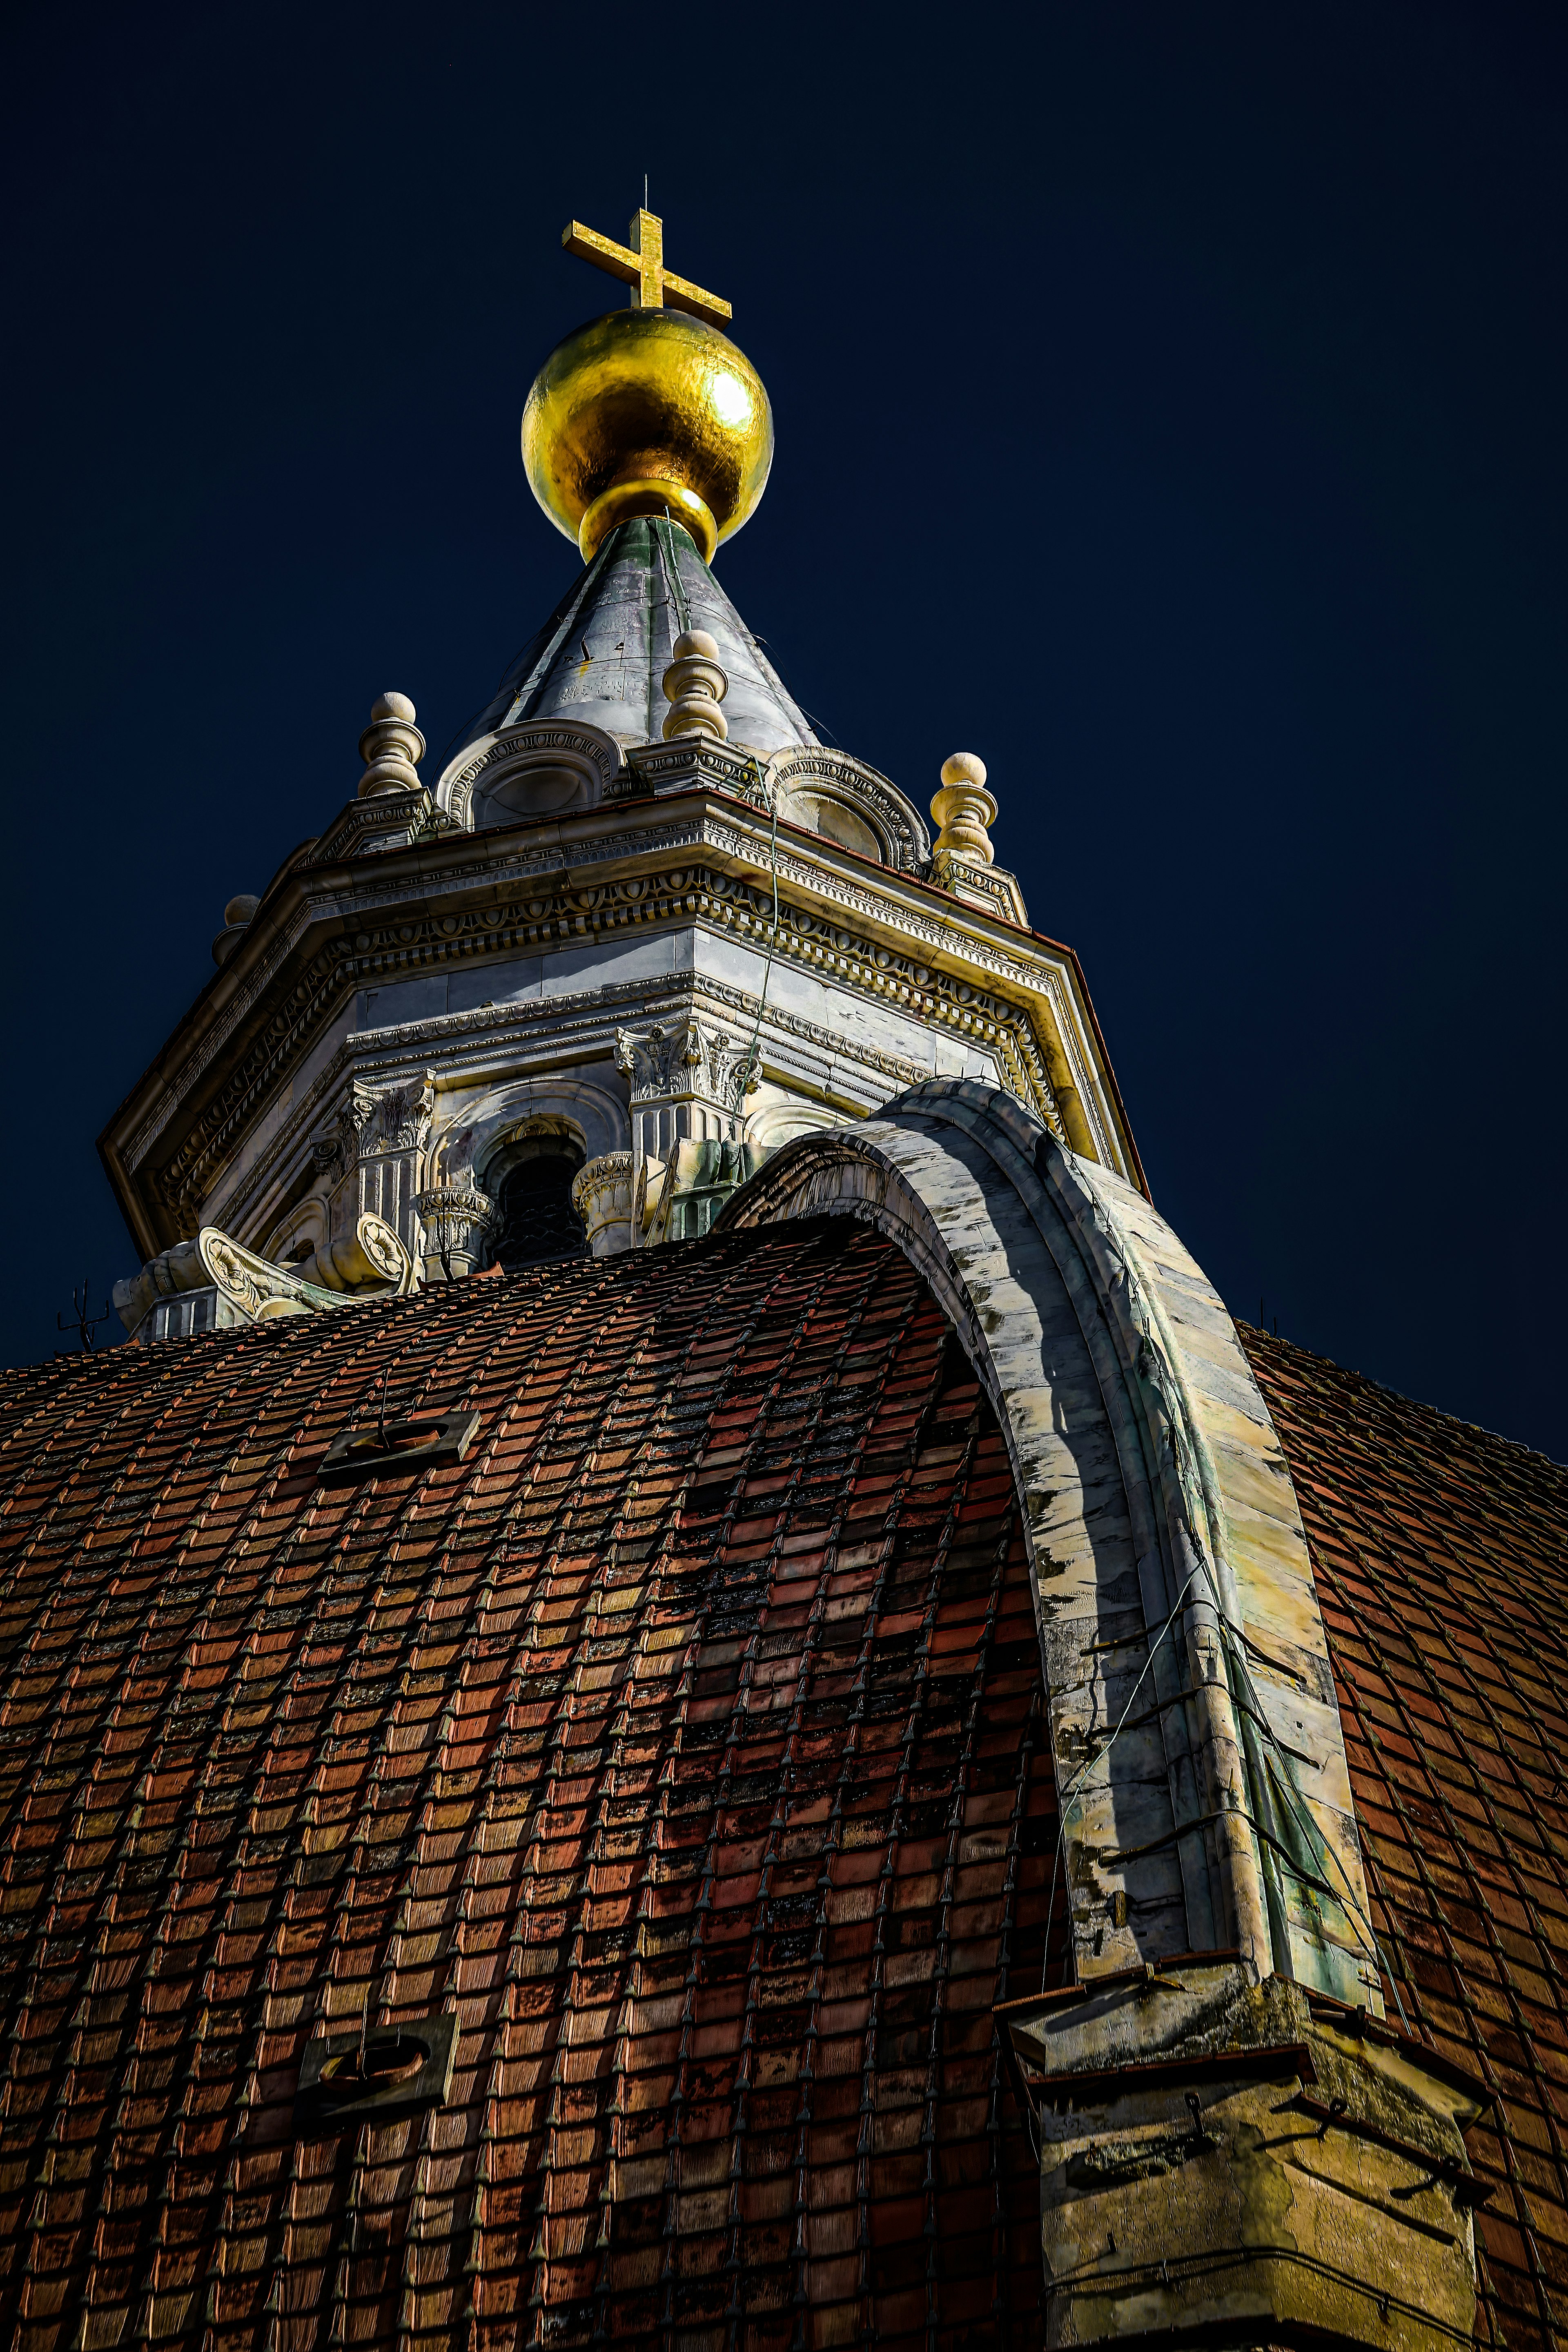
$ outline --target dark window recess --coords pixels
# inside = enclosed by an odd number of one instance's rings
[[[501,1181],[492,1231],[495,1254],[503,1270],[510,1274],[540,1261],[585,1255],[585,1227],[570,1202],[571,1187],[582,1160],[561,1153],[528,1158],[510,1169]]]

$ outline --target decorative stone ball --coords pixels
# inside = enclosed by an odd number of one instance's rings
[[[773,452],[773,422],[765,389],[747,357],[714,328],[689,315],[660,307],[618,309],[574,331],[547,358],[528,395],[521,425],[522,458],[535,496],[554,525],[576,542],[585,563],[610,531],[634,518],[667,519],[688,533],[705,562],[711,561],[716,546],[745,523],[763,492]]]
[[[674,658],[679,659],[695,657],[709,661],[718,661],[720,650],[716,639],[709,633],[700,629],[693,629],[683,633],[677,638],[673,649]]]
[[[968,784],[983,789],[986,786],[987,772],[984,762],[976,755],[969,752],[955,752],[943,761],[941,772],[941,782],[949,787]]]
[[[253,918],[260,903],[258,895],[242,893],[231,898],[225,908],[224,916],[225,925],[232,929],[246,926]]]
[[[373,706],[371,717],[373,721],[398,720],[412,726],[416,717],[416,706],[410,698],[399,693],[389,691],[379,696]]]

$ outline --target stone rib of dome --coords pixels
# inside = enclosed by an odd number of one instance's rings
[[[638,517],[612,531],[551,618],[512,665],[490,702],[455,744],[448,759],[457,757],[468,742],[506,725],[560,718],[587,721],[627,746],[659,742],[669,705],[661,687],[677,636],[692,626],[712,635],[730,683],[723,709],[731,743],[767,757],[777,751],[815,746],[815,734],[684,529]]]
[[[1022,1527],[1001,1437],[921,1279],[888,1241],[837,1220],[466,1284],[381,1309],[50,1365],[10,1383],[4,1421],[7,1797],[4,2318],[35,2344],[255,2345],[283,2313],[281,2342],[449,2346],[705,2340],[735,2313],[753,2346],[870,2330],[880,2343],[1039,2338],[1037,2177],[991,2028],[994,2001],[1038,1979],[1055,1805]],[[456,2071],[447,2105],[363,2131],[298,2126],[294,2084],[321,2021],[356,2026],[369,1991],[378,2022],[457,2015]],[[388,1412],[471,1405],[481,1420],[468,1459],[413,1479],[322,1487],[316,1465],[334,1433],[374,1412],[384,1367]]]

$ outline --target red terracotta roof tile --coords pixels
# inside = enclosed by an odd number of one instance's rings
[[[431,1293],[404,1305],[43,1367],[8,1381],[0,1402],[0,2317],[29,2352],[125,2345],[625,2344],[1038,2343],[1037,2183],[991,2035],[992,2002],[1038,1979],[1054,1805],[1022,1543],[1002,1441],[927,1292],[890,1244],[837,1223],[795,1227]],[[334,2135],[296,2128],[293,2092],[304,2043],[329,2021],[357,2024],[367,2001],[388,2024],[451,2011],[460,2022],[451,2100],[437,2111]],[[317,1483],[326,1444],[378,1409],[474,1408],[481,1427],[463,1463],[357,1486]]]
[[[742,2345],[1038,2342],[1037,2189],[990,2033],[994,2000],[1038,1979],[1054,1807],[1032,1615],[1005,1452],[929,1296],[889,1244],[837,1225],[792,1228],[431,1294],[400,1307],[38,1368],[0,1396],[0,2312],[26,2347],[365,2343]],[[1568,2266],[1563,2099],[1568,2082],[1568,1473],[1258,1333],[1243,1331],[1297,1480],[1332,1648],[1380,1935],[1405,2008],[1435,2042],[1488,2074],[1503,2104],[1470,2144],[1500,2191],[1479,2219],[1486,2268],[1479,2340],[1544,2344]],[[329,2020],[359,2021],[367,1997],[388,2023],[451,2011],[460,2022],[452,2098],[437,2112],[334,2136],[296,2129],[293,2093],[303,2043]],[[326,1443],[378,1405],[479,1411],[468,1461],[358,1486],[318,1483]]]
[[[1549,2347],[1568,2321],[1568,1470],[1247,1327],[1238,1327],[1284,1446],[1301,1507],[1331,1649],[1391,2012],[1397,1998],[1434,2045],[1486,2077],[1500,2105],[1468,2137],[1476,2169],[1500,2184],[1477,2222],[1485,2267],[1479,2340]]]

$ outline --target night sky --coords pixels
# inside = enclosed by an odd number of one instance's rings
[[[994,836],[1038,926],[1079,951],[1155,1198],[1236,1311],[1444,1409],[1568,1458],[1562,1202],[1568,10],[1172,5],[980,9],[21,9],[5,58],[7,523],[5,658],[11,1129],[4,1360],[47,1356],[76,1280],[103,1295],[137,1260],[94,1150],[99,1130],[205,982],[226,898],[256,889],[356,791],[358,734],[379,689],[407,691],[438,757],[569,583],[577,558],[533,506],[518,459],[518,419],[532,373],[562,333],[625,297],[558,244],[569,215],[620,237],[647,175],[672,268],[724,295],[774,402],[778,454],[765,502],[715,569],[822,734],[879,767],[924,808],[947,751],[980,751],[1002,809]]]

